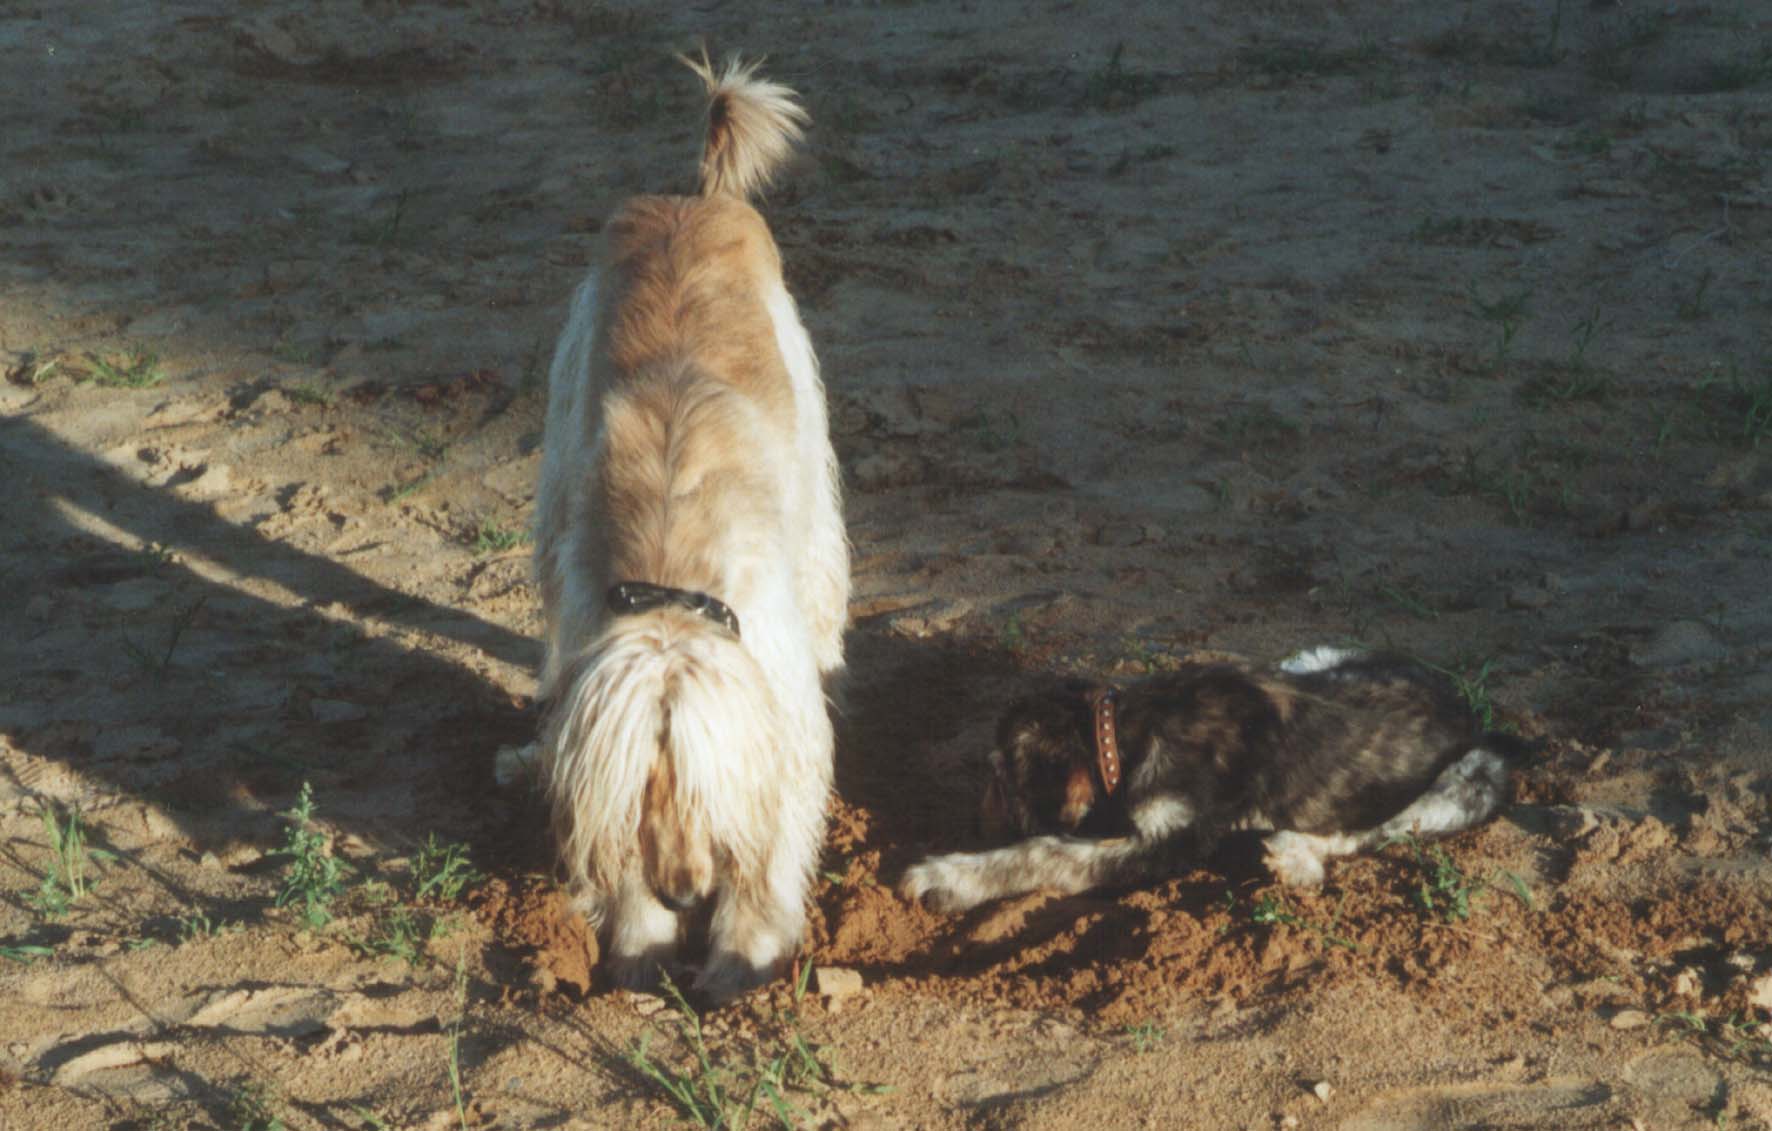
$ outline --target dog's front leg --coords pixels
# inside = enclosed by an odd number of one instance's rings
[[[680,938],[679,917],[656,898],[643,876],[637,856],[625,873],[609,916],[607,969],[612,983],[619,988],[642,990],[655,988],[659,983],[660,973],[674,962]]]
[[[721,890],[710,930],[710,949],[707,963],[694,986],[716,1004],[771,979],[786,963],[799,943],[804,925],[805,870],[791,852],[774,851],[759,884],[742,872]]]

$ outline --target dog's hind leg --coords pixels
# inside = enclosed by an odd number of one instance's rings
[[[722,887],[710,928],[710,949],[707,963],[693,986],[716,1004],[771,979],[793,953],[804,927],[805,871],[789,852],[774,852],[759,884],[743,876]]]
[[[609,914],[607,970],[614,985],[621,988],[641,990],[658,986],[661,970],[667,969],[675,960],[680,934],[678,915],[658,900],[646,880],[637,858],[625,873]]]
[[[1479,745],[1445,768],[1431,786],[1404,810],[1374,829],[1338,834],[1311,834],[1288,830],[1277,832],[1264,839],[1264,863],[1282,883],[1306,887],[1320,886],[1325,877],[1325,863],[1329,858],[1368,851],[1395,837],[1411,835],[1429,838],[1449,835],[1482,823],[1506,801],[1509,788],[1509,769],[1505,757]]]
[[[806,492],[804,503],[794,512],[806,515],[805,542],[796,566],[799,575],[801,606],[807,621],[819,674],[828,677],[843,667],[843,632],[847,622],[850,581],[850,554],[841,505],[841,474],[830,438],[825,391],[810,340],[786,287],[776,286],[766,300],[778,347],[790,376],[795,402],[797,489]]]

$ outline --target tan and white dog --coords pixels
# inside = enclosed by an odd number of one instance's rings
[[[546,706],[539,758],[556,841],[576,906],[603,935],[608,968],[619,986],[646,985],[676,959],[687,911],[708,906],[708,953],[693,988],[718,1001],[770,978],[792,954],[803,932],[805,900],[822,842],[833,772],[833,738],[823,680],[841,667],[850,565],[823,388],[813,350],[782,277],[779,252],[763,218],[747,201],[777,173],[807,120],[793,93],[735,60],[718,69],[704,58],[686,62],[708,87],[709,109],[698,196],[638,196],[623,203],[606,226],[601,262],[577,291],[552,363],[538,508],[536,562],[546,618],[546,657],[538,697]]]

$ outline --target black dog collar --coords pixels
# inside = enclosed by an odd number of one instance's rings
[[[606,606],[617,615],[639,613],[670,605],[681,607],[722,625],[736,637],[740,636],[739,620],[726,604],[706,593],[626,580],[615,585],[606,594]]]

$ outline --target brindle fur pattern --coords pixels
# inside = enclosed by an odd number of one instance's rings
[[[1015,702],[1000,720],[981,822],[987,835],[1029,838],[1002,850],[931,857],[908,871],[902,889],[931,905],[952,911],[1001,896],[1048,886],[1069,892],[1157,878],[1187,861],[1209,855],[1225,832],[1241,829],[1276,830],[1266,839],[1267,862],[1281,880],[1299,884],[1321,883],[1324,858],[1366,850],[1397,834],[1443,835],[1478,823],[1507,801],[1509,764],[1522,750],[1512,736],[1484,732],[1462,697],[1443,675],[1401,656],[1315,649],[1270,672],[1234,663],[1196,663],[1131,684],[1119,694],[1117,716],[1124,782],[1112,798],[1100,783],[1086,684],[1069,680]]]

